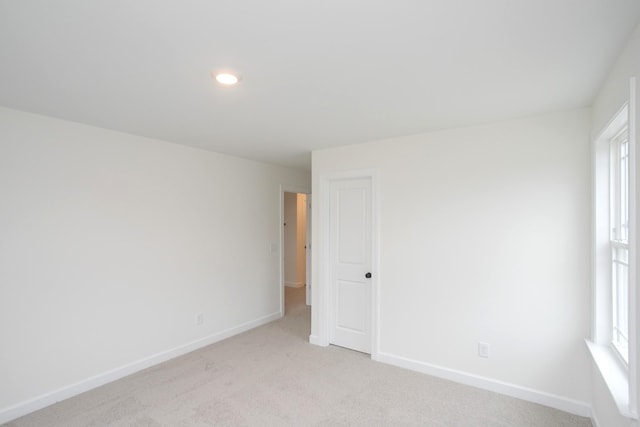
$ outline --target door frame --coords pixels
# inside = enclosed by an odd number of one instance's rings
[[[318,194],[315,198],[317,209],[317,231],[314,236],[318,272],[317,270],[318,284],[312,288],[313,300],[318,310],[318,337],[310,337],[312,342],[324,346],[331,344],[332,319],[334,307],[334,290],[331,283],[331,186],[333,182],[354,179],[369,179],[371,183],[371,258],[372,262],[371,299],[371,358],[379,361],[379,285],[380,281],[379,222],[378,171],[374,169],[364,169],[323,174],[319,176]]]
[[[279,190],[279,222],[280,220],[279,229],[279,280],[280,284],[279,288],[280,296],[280,317],[285,316],[285,281],[284,258],[284,203],[285,193],[293,193],[306,194],[308,197],[311,193],[311,189],[307,187],[303,187],[285,184],[281,184]],[[311,269],[310,260],[306,258],[306,267],[308,271]],[[307,232],[309,232],[310,228],[307,228]],[[307,288],[307,284],[305,284],[305,288]]]
[[[305,302],[307,306],[312,306],[312,255],[313,253],[311,245],[313,244],[312,240],[312,214],[311,210],[312,202],[312,194],[310,193],[306,195],[306,240],[305,245],[306,251],[305,255],[306,269],[306,281],[305,285],[306,293],[306,300]]]

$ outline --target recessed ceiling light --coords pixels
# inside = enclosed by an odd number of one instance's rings
[[[233,85],[237,83],[238,83],[239,79],[236,75],[230,73],[224,72],[220,73],[216,73],[215,76],[216,82],[217,80],[220,84],[227,85]]]

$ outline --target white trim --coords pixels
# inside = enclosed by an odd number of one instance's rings
[[[591,417],[591,407],[588,403],[517,385],[459,371],[387,353],[379,352],[378,361],[385,363],[467,385],[550,407],[584,417]]]
[[[600,345],[608,345],[612,340],[611,321],[612,317],[611,274],[611,263],[610,242],[611,238],[610,209],[611,176],[610,169],[610,141],[625,125],[628,121],[629,102],[621,107],[593,141],[592,146],[592,242],[591,246],[592,256],[592,326],[591,337],[592,341]]]
[[[611,276],[608,246],[610,235],[609,217],[610,165],[608,142],[611,126],[615,123],[618,128],[618,118],[627,106],[623,106],[607,124],[605,128],[593,140],[591,150],[592,158],[591,171],[592,179],[591,228],[592,232],[591,245],[591,309],[592,315],[591,338],[595,343],[603,344],[611,341],[611,332],[608,326],[609,321],[605,319],[611,318],[611,295],[608,284]]]
[[[312,306],[312,253],[313,255],[312,246],[313,242],[312,227],[312,195],[310,192],[306,197],[306,251],[305,255],[306,269],[306,300],[305,302],[307,306]]]
[[[631,76],[629,84],[629,115],[628,119],[629,157],[629,186],[628,190],[629,228],[628,249],[629,247],[628,298],[630,303],[628,313],[629,331],[628,354],[629,410],[638,417],[638,337],[638,326],[637,322],[638,310],[638,301],[637,296],[638,288],[638,258],[637,253],[638,249],[637,206],[637,159],[637,103],[636,78]]]
[[[593,140],[592,149],[592,280],[592,321],[591,342],[587,342],[592,358],[621,414],[632,419],[638,419],[638,341],[637,312],[638,308],[637,245],[638,236],[637,221],[637,141],[636,126],[637,114],[636,79],[632,76],[629,81],[629,98]],[[610,293],[611,287],[610,254],[603,251],[608,250],[610,243],[608,206],[609,202],[609,164],[608,145],[609,140],[617,134],[626,123],[628,127],[629,137],[629,236],[628,244],[629,252],[628,300],[629,304],[629,334],[628,367],[621,367],[610,347],[611,339],[611,298]],[[603,206],[607,206],[607,212],[604,211]]]
[[[633,409],[630,404],[629,397],[629,378],[627,370],[623,365],[619,357],[615,354],[613,349],[609,346],[600,345],[588,340],[585,340],[596,365],[621,415],[633,419],[638,419],[638,414]]]
[[[281,313],[277,312],[242,324],[191,342],[156,354],[90,377],[75,383],[60,388],[0,410],[0,425],[53,404],[122,378],[137,372],[199,349],[244,332],[271,322],[282,317]]]
[[[329,281],[330,273],[330,244],[331,240],[330,229],[330,191],[331,183],[335,181],[364,178],[371,181],[372,237],[372,277],[371,284],[372,288],[371,327],[371,360],[378,360],[379,348],[379,312],[380,254],[379,247],[380,235],[379,220],[379,173],[377,169],[361,169],[357,170],[327,173],[319,176],[319,194],[316,203],[318,207],[318,236],[314,236],[318,263],[318,284],[315,286],[318,298],[319,319],[318,336],[310,343],[326,347],[331,341],[332,291]]]
[[[380,293],[381,273],[380,240],[380,199],[378,191],[379,187],[379,174],[378,170],[374,170],[370,172],[372,189],[371,187],[372,225],[372,270],[373,274],[372,305],[372,318],[371,322],[372,332],[372,345],[371,358],[376,361],[379,359],[380,349],[380,300],[381,302]]]

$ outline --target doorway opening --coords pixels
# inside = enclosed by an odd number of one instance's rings
[[[304,193],[297,193],[285,191],[283,197],[283,234],[282,238],[283,246],[282,254],[283,258],[284,311],[284,315],[306,308],[310,303],[309,274],[310,249],[309,234],[310,228],[308,195]]]

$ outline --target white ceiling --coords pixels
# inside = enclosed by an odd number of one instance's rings
[[[335,146],[590,105],[603,78],[640,17],[640,0],[165,0],[0,0],[0,105],[286,166],[309,168],[311,149]],[[212,81],[210,71],[222,68],[237,70],[243,77],[240,86],[225,89]]]

